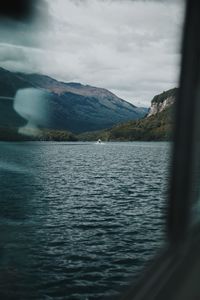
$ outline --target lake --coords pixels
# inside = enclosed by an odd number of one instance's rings
[[[8,143],[0,142],[0,197],[1,201],[0,214],[1,239],[0,244],[0,299],[38,300],[65,299],[73,300],[112,299],[122,290],[126,288],[128,282],[136,280],[144,267],[165,241],[165,232],[166,198],[170,148],[170,144],[166,142],[129,142],[97,144],[93,143],[36,142],[16,143]]]

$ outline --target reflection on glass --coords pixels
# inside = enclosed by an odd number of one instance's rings
[[[49,100],[45,92],[34,88],[28,88],[26,89],[18,90],[14,99],[14,107],[15,111],[27,121],[27,124],[24,126],[19,128],[18,132],[21,134],[29,136],[36,136],[41,134],[41,129],[40,131],[39,126],[50,123],[48,121],[51,117],[48,108],[48,104]]]

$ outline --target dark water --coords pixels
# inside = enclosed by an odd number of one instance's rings
[[[107,299],[115,296],[132,279],[136,278],[143,267],[164,242],[166,204],[165,199],[166,183],[169,159],[169,143],[109,143],[104,145],[43,142],[34,143],[0,143],[0,164],[1,168],[0,179],[0,228],[1,232],[0,251],[0,299],[54,299],[58,300],[65,299]]]

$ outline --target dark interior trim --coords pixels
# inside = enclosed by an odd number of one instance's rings
[[[168,220],[169,236],[172,243],[185,238],[189,228],[191,211],[190,212],[192,197],[193,170],[194,152],[195,117],[196,101],[196,93],[199,77],[199,63],[200,57],[199,53],[200,45],[200,0],[188,0],[187,3],[182,52],[182,66],[180,78],[180,87],[175,109],[175,123],[172,168],[169,203],[169,216]]]

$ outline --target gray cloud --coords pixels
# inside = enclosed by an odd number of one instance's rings
[[[119,96],[137,105],[149,105],[152,97],[157,93],[177,85],[180,55],[180,41],[184,7],[182,1],[164,1],[100,0],[62,0],[52,1],[48,0],[48,12],[46,16],[29,25],[18,23],[13,31],[12,27],[1,27],[0,34],[0,65],[11,70],[29,72],[38,72],[49,75],[64,81],[75,81],[102,87],[108,88]],[[46,10],[42,6],[42,16]]]

